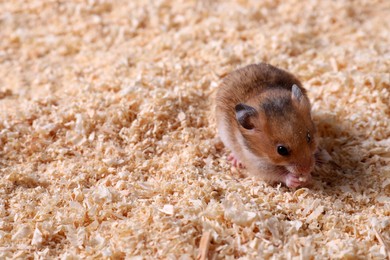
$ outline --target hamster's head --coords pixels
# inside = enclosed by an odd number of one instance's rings
[[[316,129],[311,117],[311,107],[308,99],[297,85],[293,85],[292,91],[281,89],[277,89],[270,91],[266,94],[262,95],[261,100],[252,99],[249,104],[237,104],[235,108],[236,113],[236,117],[245,147],[255,156],[262,160],[266,160],[269,164],[285,167],[287,173],[291,173],[296,176],[308,176],[312,171],[315,164],[315,154],[317,147]]]

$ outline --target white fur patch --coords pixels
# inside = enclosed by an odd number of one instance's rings
[[[265,158],[257,156],[249,150],[246,146],[244,142],[244,138],[243,137],[240,133],[236,133],[236,138],[240,146],[241,147],[242,147],[243,156],[245,157],[245,161],[249,162],[252,165],[248,165],[248,167],[253,168],[259,169],[264,168],[267,166],[267,162]]]
[[[231,140],[231,136],[230,132],[234,130],[228,128],[226,120],[222,120],[218,122],[218,132],[219,136],[226,147],[231,150],[233,149],[233,143],[232,145],[233,140]]]

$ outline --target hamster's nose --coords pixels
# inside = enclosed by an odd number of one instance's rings
[[[302,157],[304,158],[298,158],[291,166],[287,167],[288,170],[298,176],[301,175],[310,175],[314,168],[314,158],[308,158]]]
[[[300,174],[305,175],[310,174],[312,170],[312,167],[310,166],[298,166],[297,169]]]
[[[314,163],[313,165],[313,160],[309,160],[301,164],[297,165],[297,170],[302,174],[310,174],[313,169]]]

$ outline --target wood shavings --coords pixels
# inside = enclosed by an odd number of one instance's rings
[[[6,98],[7,97],[12,96],[13,93],[12,92],[10,89],[7,89],[3,91],[1,89],[0,92],[0,99]]]
[[[310,222],[318,218],[324,210],[324,207],[322,206],[320,206],[316,208],[315,209],[307,218],[307,221]]]
[[[375,235],[378,240],[385,249],[386,250],[387,258],[390,259],[390,248],[389,244],[385,242],[382,236],[377,230],[375,227],[373,229],[375,233]]]
[[[307,178],[305,177],[300,177],[297,179],[301,182],[306,182]]]
[[[208,231],[207,231],[202,234],[202,235],[199,246],[199,251],[200,251],[198,256],[197,259],[202,260],[208,259],[209,244],[210,244],[211,237],[211,233]]]
[[[164,205],[162,209],[160,209],[160,211],[168,215],[173,215],[174,213],[174,206],[172,205]]]
[[[241,201],[237,195],[233,193],[224,203],[224,217],[236,224],[241,225],[249,225],[256,219],[257,215],[255,212],[250,212],[252,211],[245,210],[244,206]]]
[[[43,241],[43,239],[41,231],[37,228],[35,228],[32,239],[31,244],[34,245],[39,246]]]
[[[384,0],[366,1],[193,1],[169,0],[149,1],[62,1],[16,0],[0,2],[0,175],[0,259],[75,259],[179,259],[210,258],[277,259],[345,258],[383,259],[389,256],[390,203],[389,132],[390,67],[389,60],[389,2]],[[312,102],[313,118],[317,126],[320,149],[311,187],[294,190],[245,177],[244,170],[234,173],[225,159],[228,153],[216,136],[215,122],[213,118],[212,97],[223,76],[236,68],[262,61],[286,69],[301,79]]]
[[[25,239],[29,237],[31,235],[32,231],[30,226],[26,224],[21,226],[17,229],[17,230],[12,236],[12,240],[14,241],[16,240]]]

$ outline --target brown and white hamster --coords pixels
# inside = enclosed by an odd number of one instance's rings
[[[316,129],[311,117],[311,106],[301,82],[291,74],[268,64],[262,63],[250,65],[232,72],[224,78],[216,93],[216,117],[219,136],[227,148],[232,152],[228,159],[233,161],[234,166],[243,165],[250,174],[272,183],[283,183],[290,187],[304,186],[311,181],[311,173],[315,164],[315,153],[317,148]]]

